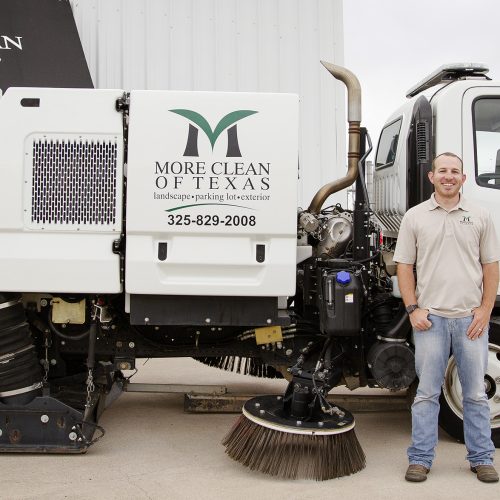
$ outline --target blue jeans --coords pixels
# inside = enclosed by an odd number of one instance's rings
[[[472,466],[491,464],[495,450],[491,438],[490,417],[488,401],[485,393],[484,376],[487,367],[488,345],[488,336],[486,331],[480,338],[472,341],[465,335],[473,317],[450,319],[432,315],[428,315],[432,325],[427,331],[414,331],[416,373],[419,378],[417,393],[412,408],[412,443],[407,451],[410,464],[420,464],[430,469],[434,458],[438,437],[439,398],[451,349],[457,364],[458,373],[463,393],[464,435],[467,452],[467,459]]]

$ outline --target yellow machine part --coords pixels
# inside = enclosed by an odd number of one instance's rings
[[[269,327],[256,328],[255,331],[256,344],[259,345],[280,342],[283,340],[282,330],[280,326],[271,326]]]
[[[52,322],[58,324],[85,324],[85,301],[84,299],[78,302],[72,303],[67,302],[57,296],[52,299]]]

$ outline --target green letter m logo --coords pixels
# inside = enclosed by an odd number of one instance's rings
[[[194,111],[185,109],[173,109],[168,111],[170,111],[186,118],[190,121],[187,143],[183,156],[199,156],[198,151],[198,133],[200,128],[205,133],[209,140],[213,151],[215,144],[222,131],[227,130],[228,144],[226,157],[241,157],[241,154],[238,142],[237,127],[237,122],[246,117],[256,113],[258,111],[246,110],[240,110],[231,112],[222,118],[216,126],[214,130],[212,130],[207,120],[200,114]],[[193,122],[197,127],[192,124]]]

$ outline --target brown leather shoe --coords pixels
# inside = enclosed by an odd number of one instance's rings
[[[418,464],[410,464],[406,472],[405,477],[406,480],[412,482],[424,482],[427,478],[427,474],[429,473],[429,469],[422,465]]]
[[[477,474],[477,479],[483,482],[490,483],[499,482],[499,476],[493,465],[479,465],[474,467],[472,466],[470,467],[471,471]]]

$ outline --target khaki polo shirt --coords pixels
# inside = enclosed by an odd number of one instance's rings
[[[406,264],[416,264],[417,281],[416,286],[416,297],[420,308],[428,309],[430,313],[449,318],[465,317],[471,314],[471,310],[480,306],[482,299],[482,264],[500,261],[500,249],[491,216],[486,210],[467,201],[462,195],[458,204],[448,212],[438,204],[433,193],[430,199],[408,210],[402,220],[393,261]]]

